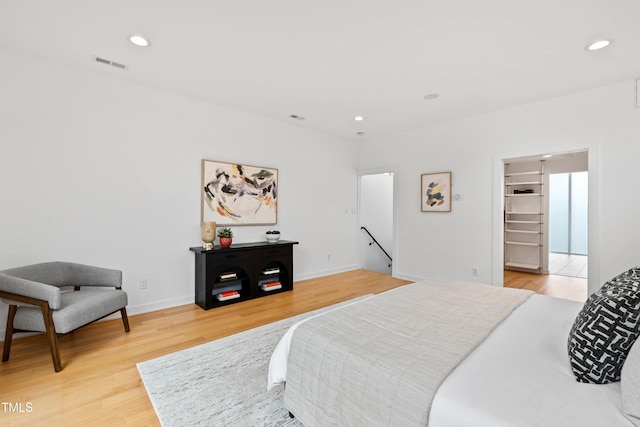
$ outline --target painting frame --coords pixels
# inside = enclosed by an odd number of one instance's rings
[[[222,226],[259,225],[272,225],[277,224],[278,183],[278,169],[274,168],[249,165],[242,163],[223,162],[215,160],[201,159],[201,223],[205,221],[213,221]]]
[[[451,179],[452,175],[450,171],[445,172],[427,173],[421,174],[421,196],[420,200],[422,212],[451,212]]]

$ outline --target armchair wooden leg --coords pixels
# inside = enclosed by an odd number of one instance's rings
[[[127,313],[126,311],[126,307],[124,307],[120,310],[124,326],[125,332],[130,332],[130,330]]]
[[[50,349],[54,367],[55,372],[60,372],[62,368],[58,345],[57,335],[56,334],[51,311],[48,304],[42,304],[41,308],[45,325],[47,338],[49,342]]]
[[[10,353],[10,348],[12,343],[13,331],[13,322],[17,309],[17,305],[10,305],[8,313],[7,320],[3,350],[2,362],[8,362]]]

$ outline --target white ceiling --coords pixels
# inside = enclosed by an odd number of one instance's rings
[[[640,0],[461,0],[443,1],[421,0],[115,0],[0,0],[0,46],[116,77],[352,139],[361,140],[406,131],[449,120],[640,77]],[[615,40],[609,48],[596,52],[585,51],[586,44],[601,37]],[[135,47],[127,41],[132,33],[143,34],[151,40],[150,48]],[[125,71],[94,62],[94,55],[129,65]],[[424,95],[438,92],[438,99],[426,101]],[[303,122],[288,117],[293,114],[307,118]],[[355,115],[366,116],[363,122],[354,122]],[[366,136],[355,136],[361,130]]]

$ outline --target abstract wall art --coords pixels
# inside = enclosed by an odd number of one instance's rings
[[[209,160],[202,160],[202,177],[201,192],[202,196],[201,221],[214,221],[219,225],[260,225],[277,224],[278,169],[252,166],[236,163],[228,163]]]
[[[451,212],[451,172],[441,172],[439,173],[430,173],[421,175],[421,212]]]

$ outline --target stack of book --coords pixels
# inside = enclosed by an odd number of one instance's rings
[[[233,299],[238,298],[240,297],[240,293],[237,291],[234,290],[230,291],[222,292],[215,295],[219,302],[220,301],[225,301]]]
[[[279,289],[283,288],[282,287],[281,282],[277,281],[271,281],[267,282],[263,282],[259,285],[262,290],[267,292]]]
[[[217,282],[213,284],[212,295],[216,297],[220,301],[224,301],[240,297],[240,293],[242,289],[242,280],[239,276],[239,274],[234,271],[228,271],[219,273]]]
[[[273,268],[268,268],[264,270],[263,270],[262,274],[264,275],[268,275],[277,274],[280,272],[280,269],[276,267],[271,267]]]
[[[222,281],[228,281],[237,279],[237,274],[234,272],[224,272],[219,275],[219,280]]]

